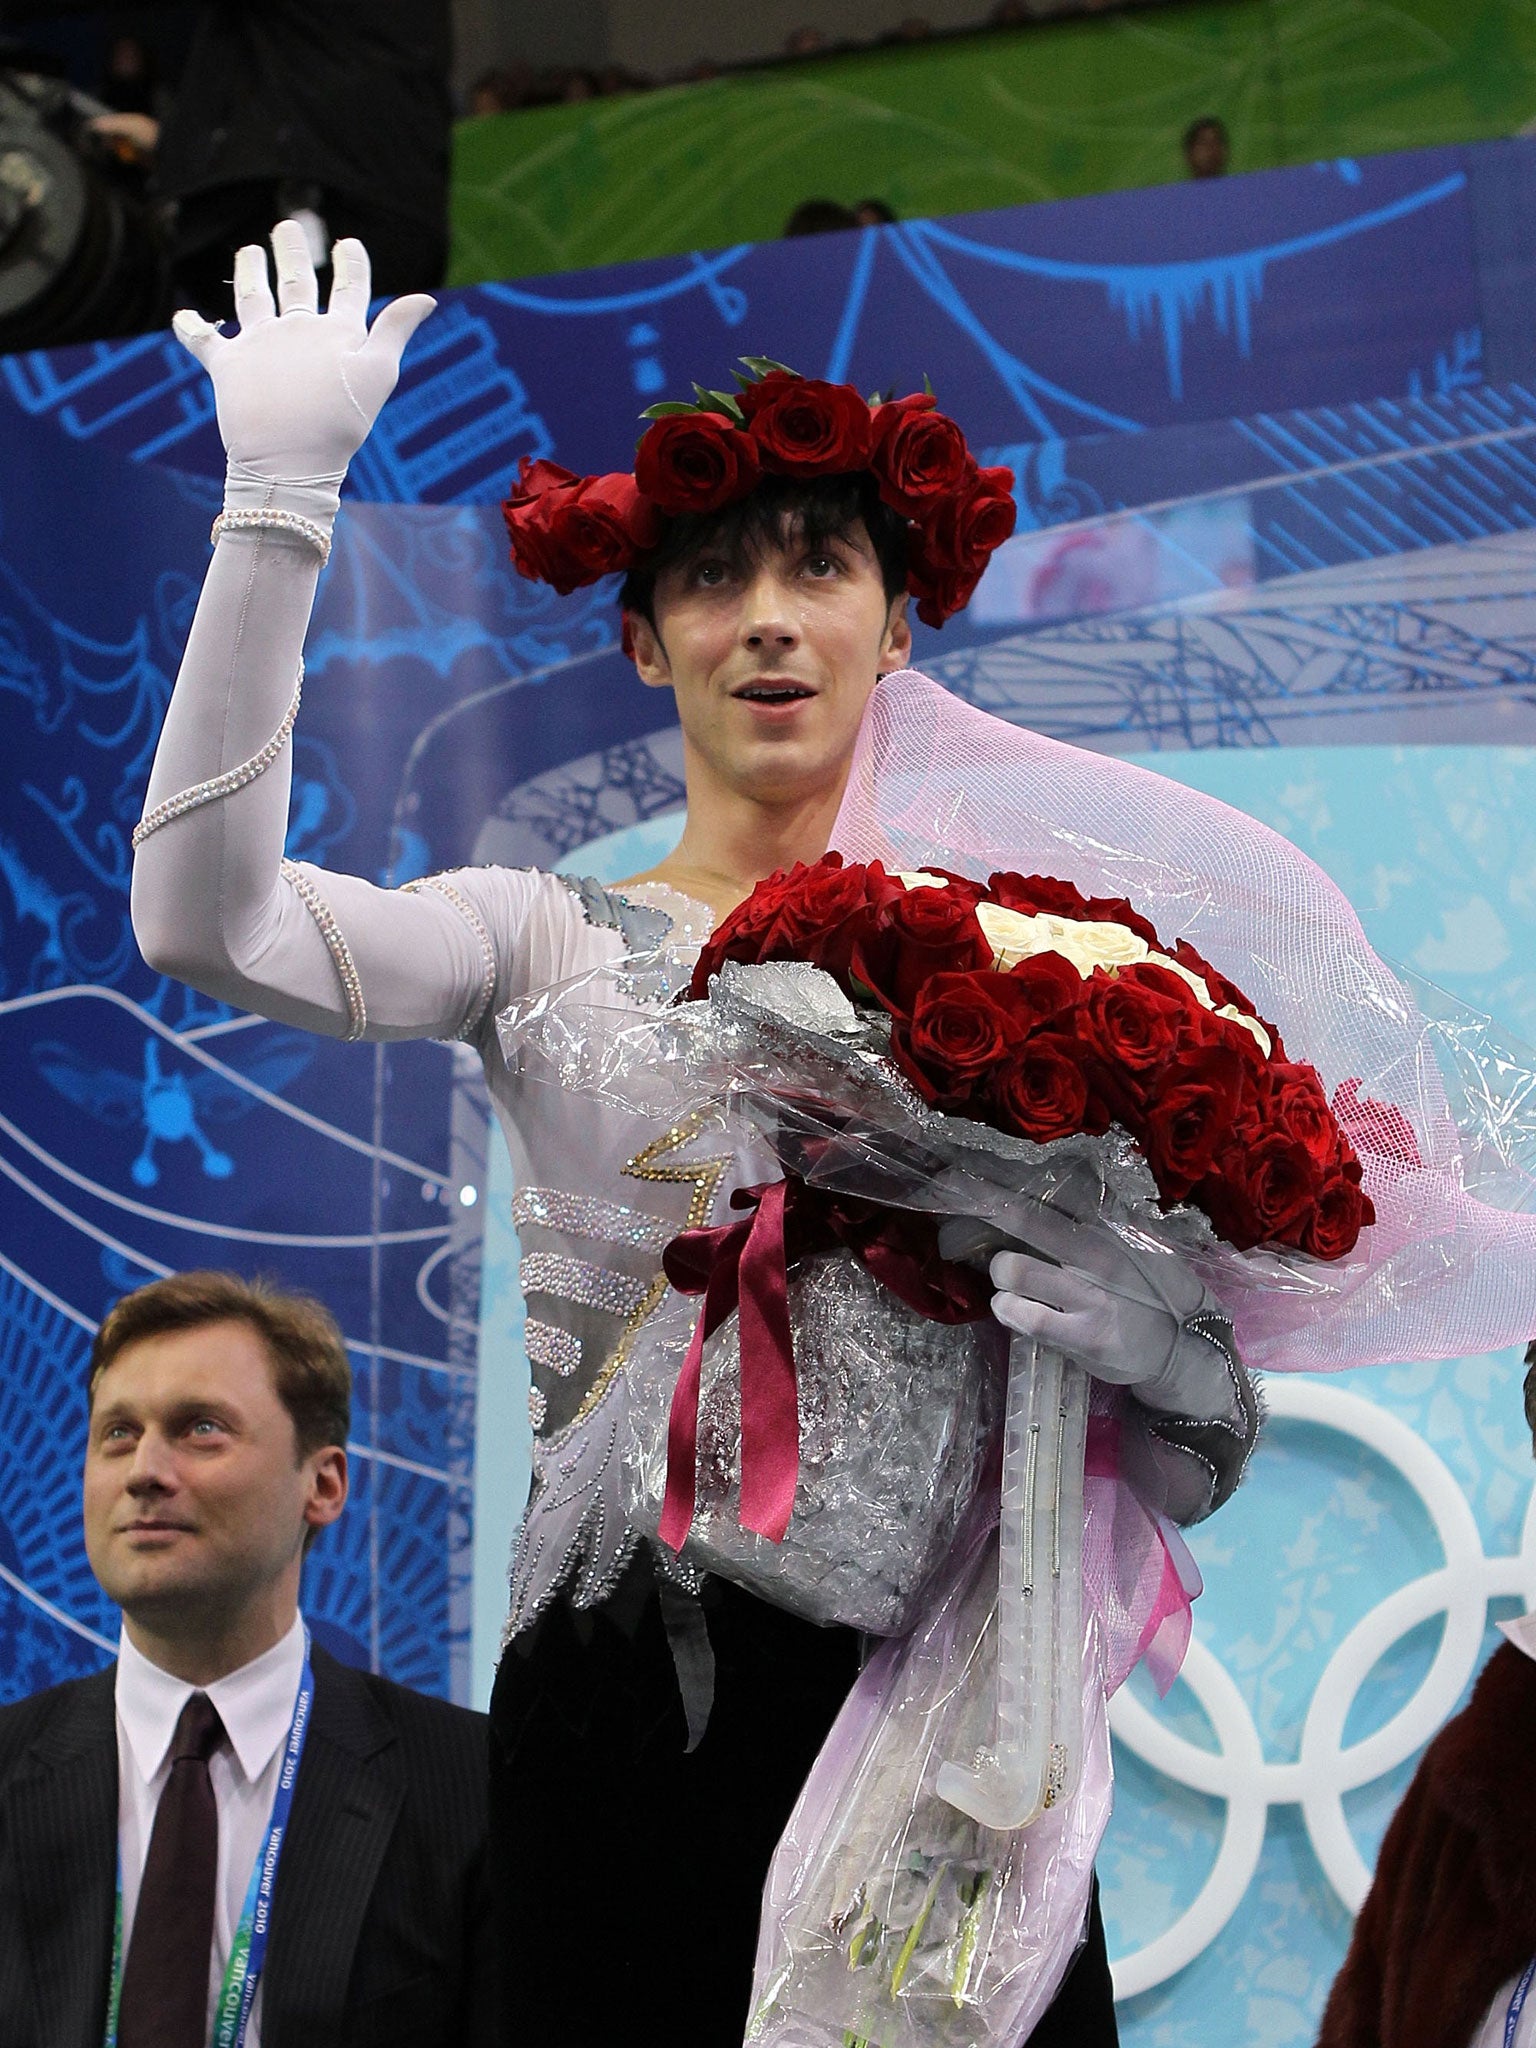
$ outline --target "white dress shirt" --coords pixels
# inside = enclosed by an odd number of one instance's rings
[[[209,1962],[209,2029],[254,1864],[265,1845],[285,1740],[288,1735],[303,1666],[305,1629],[298,1616],[282,1640],[252,1662],[200,1689],[158,1668],[133,1646],[124,1629],[120,1640],[115,1692],[119,1779],[119,1843],[123,1896],[122,1950],[126,1959],[158,1801],[170,1773],[169,1749],[182,1710],[195,1690],[203,1690],[219,1712],[228,1739],[215,1750],[208,1764],[218,1815],[218,1855],[213,1944]],[[247,2048],[259,2048],[261,1993],[259,1984],[246,2037]]]
[[[1509,2008],[1520,1978],[1514,1977],[1499,1989],[1482,2024],[1473,2037],[1469,2048],[1506,2048],[1505,2033]],[[1497,1625],[1507,1640],[1525,1655],[1536,1661],[1536,1612]],[[1536,1982],[1533,1982],[1508,2048],[1536,2048]]]

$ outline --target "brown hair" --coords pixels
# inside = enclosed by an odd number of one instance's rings
[[[346,1446],[350,1428],[351,1368],[341,1332],[329,1311],[312,1296],[285,1292],[263,1277],[250,1281],[225,1271],[199,1270],[167,1276],[125,1296],[114,1305],[97,1331],[90,1355],[88,1385],[92,1400],[98,1378],[128,1346],[151,1337],[225,1321],[244,1321],[262,1339],[270,1359],[276,1392],[294,1424],[299,1459],[330,1445]]]

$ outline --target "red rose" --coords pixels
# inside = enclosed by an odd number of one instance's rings
[[[1266,1239],[1299,1239],[1300,1228],[1318,1197],[1321,1178],[1304,1145],[1278,1132],[1264,1136],[1243,1160],[1243,1174],[1248,1198]]]
[[[981,929],[971,901],[947,888],[925,886],[905,891],[885,905],[872,930],[861,938],[853,953],[851,971],[892,1013],[910,1017],[918,990],[930,976],[942,972],[960,972],[991,967],[992,949]]]
[[[1043,954],[999,976],[989,969],[967,973],[932,975],[917,993],[909,1027],[898,1023],[895,1035],[944,1096],[957,1102],[972,1093],[970,1083],[1020,1048],[1035,1029],[1078,1004],[1083,984],[1074,966],[1057,954]]]
[[[1267,1066],[1264,1108],[1265,1126],[1280,1130],[1304,1146],[1319,1174],[1331,1170],[1339,1156],[1342,1134],[1329,1107],[1321,1080],[1310,1066],[1274,1061]]]
[[[964,436],[955,422],[935,410],[933,397],[925,393],[880,405],[873,417],[874,434],[870,465],[878,481],[883,500],[907,518],[921,520],[929,507],[962,488],[973,465]]]
[[[553,544],[545,517],[532,500],[520,505],[508,498],[502,508],[513,564],[518,574],[528,580],[550,583],[562,596],[579,587],[587,580],[583,565],[569,558]]]
[[[967,605],[980,577],[980,568],[962,567],[936,557],[929,548],[923,529],[917,526],[908,532],[907,590],[916,600],[917,617],[924,623],[937,628]]]
[[[762,408],[787,391],[806,382],[798,373],[787,370],[772,370],[759,379],[746,385],[738,394],[738,403],[748,426]]]
[[[1013,472],[1005,467],[976,469],[968,483],[962,483],[960,489],[937,503],[925,519],[923,529],[928,553],[935,562],[973,570],[979,576],[992,552],[1013,534],[1018,513],[1012,493]]]
[[[1168,1066],[1146,1108],[1144,1130],[1138,1132],[1163,1197],[1181,1198],[1209,1172],[1219,1147],[1229,1135],[1243,1092],[1243,1061],[1235,1048],[1223,1042],[1209,1039],[1178,1055]]]
[[[703,412],[669,415],[652,422],[638,445],[634,474],[637,487],[658,509],[667,514],[708,513],[745,496],[755,487],[760,473],[757,447],[752,436],[722,414]]]
[[[1113,976],[1096,971],[1086,988],[1083,1026],[1085,1038],[1112,1070],[1144,1074],[1172,1060],[1182,1040],[1189,1034],[1199,1007],[1193,992],[1179,978],[1153,966],[1132,966]]]
[[[643,497],[629,473],[611,473],[586,479],[570,504],[563,503],[555,515],[557,531],[563,531],[573,551],[586,553],[592,567],[604,574],[629,567],[635,556],[657,546],[662,528],[654,506]]]
[[[548,460],[524,457],[507,501],[507,505],[519,507],[533,502],[555,490],[577,484],[582,480],[574,473]]]
[[[1082,1131],[1101,1133],[1108,1127],[1108,1113],[1093,1101],[1074,1041],[1044,1032],[1033,1035],[993,1077],[992,1093],[1005,1127],[1040,1144]]]
[[[1008,1000],[1018,1013],[1027,1017],[1032,1028],[1060,1017],[1064,1011],[1077,1008],[1084,1000],[1087,986],[1077,968],[1060,953],[1046,952],[1017,963],[1003,977],[1009,988]]]
[[[549,475],[521,477],[516,491],[503,508],[514,564],[523,576],[548,582],[563,596],[608,574],[629,569],[638,554],[655,545],[660,531],[654,510],[639,494],[630,475],[615,473],[567,483]],[[557,465],[536,464],[532,469],[555,472]]]
[[[874,922],[869,898],[874,880],[861,865],[844,867],[835,853],[803,871],[781,897],[778,912],[765,935],[758,959],[806,960],[846,983],[853,950],[859,938]]]
[[[858,471],[868,466],[871,437],[871,417],[868,405],[854,387],[811,379],[767,380],[741,395],[762,468],[790,475],[803,476]]]
[[[785,897],[808,870],[798,863],[793,870],[778,872],[757,884],[750,896],[721,922],[703,947],[690,983],[689,998],[696,1000],[707,996],[709,982],[727,959],[755,965],[762,957],[762,944],[778,916]],[[818,868],[831,864],[841,866],[841,857],[835,853],[824,856]]]
[[[1327,1184],[1312,1204],[1300,1236],[1301,1248],[1319,1258],[1331,1261],[1344,1257],[1354,1248],[1362,1227],[1375,1221],[1374,1207],[1357,1185],[1341,1176]]]
[[[564,595],[585,581],[583,566],[568,557],[553,542],[549,534],[548,510],[579,488],[581,480],[571,472],[550,461],[523,459],[510,494],[501,506],[514,566],[525,579],[552,583]]]
[[[976,1080],[1019,1048],[1028,1032],[1028,1020],[992,988],[1009,980],[1007,976],[976,973],[972,975],[932,975],[918,992],[909,1023],[899,1022],[890,1042],[904,1070],[919,1067],[932,1085],[931,1101],[959,1105],[970,1097]]]
[[[1190,1198],[1206,1213],[1219,1236],[1238,1250],[1249,1250],[1263,1241],[1265,1233],[1242,1182],[1231,1175],[1242,1172],[1242,1154],[1238,1153],[1223,1159],[1218,1168],[1191,1191]],[[1165,1203],[1182,1197],[1164,1196]]]
[[[997,872],[988,877],[988,894],[1003,907],[1028,915],[1049,914],[1080,920],[1087,919],[1089,912],[1088,902],[1070,882],[1058,878],[1038,875],[1024,876],[1011,872]]]

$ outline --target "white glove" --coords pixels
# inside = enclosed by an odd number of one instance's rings
[[[172,329],[208,372],[214,384],[218,423],[228,459],[225,509],[272,508],[295,512],[330,529],[348,462],[362,444],[397,380],[404,347],[437,302],[423,293],[394,300],[367,326],[372,274],[366,249],[358,239],[342,239],[333,247],[329,311],[320,314],[314,265],[301,224],[288,219],[275,226],[271,238],[277,273],[277,301],[274,305],[265,250],[256,244],[241,248],[235,256],[234,293],[239,332],[231,339],[192,310],[176,313]]]
[[[1068,1185],[1054,1191],[1050,1203],[1019,1198],[998,1204],[987,1221],[952,1220],[942,1227],[939,1243],[944,1256],[989,1263],[995,1317],[1009,1329],[1054,1346],[1097,1379],[1131,1388],[1147,1406],[1199,1420],[1235,1420],[1243,1407],[1222,1347],[1187,1327],[1188,1319],[1213,1306],[1199,1277],[1178,1253],[1148,1237],[1125,1238],[1097,1215],[1091,1194]]]

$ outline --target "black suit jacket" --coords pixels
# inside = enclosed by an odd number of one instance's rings
[[[499,2004],[486,1867],[488,1770],[485,1719],[343,1665],[314,1647],[315,1700],[279,1871],[262,1991],[261,2048],[488,2048],[499,2039]],[[104,2033],[114,1906],[118,1793],[113,1667],[0,1710],[0,2043],[5,2048],[100,2048]]]

